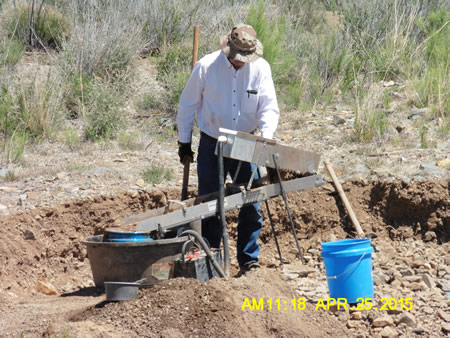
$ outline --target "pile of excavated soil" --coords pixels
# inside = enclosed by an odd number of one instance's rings
[[[365,312],[354,315],[352,311],[315,311],[314,305],[318,298],[327,298],[327,288],[320,246],[320,242],[354,237],[354,230],[334,188],[330,184],[306,191],[288,194],[289,203],[307,265],[300,264],[288,217],[280,198],[268,202],[284,258],[291,263],[280,266],[272,232],[266,215],[261,240],[262,269],[240,278],[214,279],[207,284],[187,279],[174,279],[149,289],[140,290],[138,300],[121,303],[104,303],[105,297],[101,290],[94,287],[88,259],[82,240],[88,235],[99,234],[125,217],[165,205],[169,199],[175,199],[179,191],[125,193],[67,202],[52,208],[38,208],[0,218],[0,313],[0,335],[43,335],[66,334],[80,336],[91,335],[162,335],[166,336],[231,335],[285,336],[302,335],[321,336],[375,334],[438,335],[448,333],[448,301],[445,295],[450,285],[449,238],[450,202],[447,182],[379,182],[356,181],[344,183],[344,189],[365,232],[373,232],[375,297],[378,301],[383,295],[398,298],[412,295],[416,308],[409,318],[402,312]],[[311,302],[304,311],[283,310],[241,311],[245,297],[279,298],[288,301],[302,295]],[[232,239],[236,236],[236,211],[226,215]],[[231,244],[233,274],[237,272],[234,239]]]
[[[345,334],[344,326],[337,319],[321,314],[316,313],[312,304],[308,304],[304,310],[293,310],[290,300],[297,298],[295,289],[288,285],[280,272],[272,269],[259,269],[239,278],[215,279],[206,284],[192,279],[175,279],[149,289],[141,290],[137,301],[110,303],[98,308],[92,307],[72,317],[74,321],[89,320],[100,323],[111,323],[119,329],[127,329],[140,336],[169,336],[173,337],[194,336],[314,336],[319,337]],[[274,304],[271,310],[266,302],[271,298],[275,301],[278,297],[290,301],[279,309]],[[243,306],[247,298],[252,305],[252,298],[265,300],[259,309]]]

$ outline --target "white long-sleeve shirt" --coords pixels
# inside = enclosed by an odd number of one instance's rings
[[[181,95],[177,119],[179,141],[183,143],[191,142],[191,137],[194,121],[197,113],[197,122],[201,131],[215,138],[219,137],[219,127],[244,132],[251,132],[259,127],[263,137],[272,138],[278,124],[279,110],[269,64],[262,57],[253,62],[247,63],[236,71],[223,52],[219,50],[205,56],[197,62],[193,70],[188,82]]]

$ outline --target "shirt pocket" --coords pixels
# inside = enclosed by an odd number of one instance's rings
[[[258,107],[258,100],[259,98],[258,93],[247,93],[247,92],[243,95],[241,103],[241,111],[246,114],[256,114]]]

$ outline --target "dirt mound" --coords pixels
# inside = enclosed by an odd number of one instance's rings
[[[149,289],[140,290],[138,300],[130,302],[108,303],[101,307],[92,307],[72,317],[74,321],[90,320],[99,324],[112,323],[118,328],[132,330],[139,336],[169,336],[174,337],[197,336],[243,336],[247,337],[282,336],[302,336],[319,337],[345,334],[342,324],[335,318],[316,312],[312,304],[306,304],[305,310],[295,309],[290,301],[298,299],[295,291],[283,279],[280,271],[272,269],[259,269],[239,278],[215,279],[206,284],[196,280],[182,278],[169,281]],[[261,308],[252,310],[247,306],[243,306],[247,298],[252,305],[252,299],[263,300]],[[270,298],[274,301],[271,309],[267,303]],[[280,307],[274,304],[276,299],[280,299]]]

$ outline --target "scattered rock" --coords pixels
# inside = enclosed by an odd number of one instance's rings
[[[397,322],[397,325],[404,323],[407,325],[411,327],[415,327],[416,323],[416,321],[415,316],[408,312],[404,312],[399,318]]]
[[[285,136],[284,134],[281,138],[281,140],[287,142],[292,140],[293,138],[291,135],[287,134]]]
[[[447,313],[440,309],[438,310],[437,311],[437,315],[442,319],[447,322],[450,322],[450,314]]]
[[[436,164],[435,162],[428,162],[426,163],[422,163],[419,165],[419,169],[424,170],[428,170],[432,171],[439,170],[439,168]]]
[[[423,289],[423,287],[421,283],[415,282],[411,282],[413,283],[410,283],[408,287],[413,291],[418,291]]]
[[[351,319],[356,320],[360,320],[364,317],[362,317],[362,313],[358,311],[354,312],[351,315]]]
[[[437,165],[441,167],[450,167],[450,160],[449,158],[445,158],[447,159],[440,160],[436,162]]]
[[[422,312],[429,315],[435,312],[434,311],[431,307],[423,307],[422,310]]]
[[[380,333],[381,337],[385,337],[390,338],[398,337],[398,335],[395,329],[391,327],[384,327],[382,331]]]
[[[347,326],[350,330],[350,328],[354,328],[358,326],[358,322],[354,320],[348,320],[347,322]]]
[[[426,331],[424,328],[420,327],[413,329],[413,333],[419,334],[420,335],[425,333]]]
[[[408,268],[406,269],[404,269],[400,270],[401,275],[405,277],[406,276],[412,276],[414,275],[414,271],[412,269]]]
[[[36,291],[48,295],[56,295],[58,292],[56,288],[50,283],[42,281],[38,281],[36,284]]]
[[[394,323],[392,317],[386,314],[383,315],[374,319],[372,325],[375,327],[379,327],[392,326]]]
[[[435,232],[433,231],[430,231],[426,232],[423,238],[424,241],[427,242],[433,241],[436,240],[437,236]]]
[[[442,331],[445,333],[450,333],[450,324],[446,323],[443,323],[442,326]]]
[[[318,270],[312,267],[305,265],[301,265],[295,264],[297,265],[284,265],[283,268],[283,273],[287,274],[294,276],[295,274],[295,278],[302,277],[300,278],[307,277],[308,277],[308,275],[318,271]]]
[[[342,322],[349,321],[350,316],[348,312],[346,311],[340,311],[338,316],[338,320]]]
[[[423,279],[422,278],[421,276],[414,275],[412,276],[408,276],[404,277],[404,279],[405,281],[413,283],[414,282],[419,282]]]
[[[391,279],[388,276],[383,273],[379,272],[381,273],[378,273],[374,274],[373,279],[374,284],[377,285],[381,285],[386,283]]]
[[[142,179],[138,179],[136,182],[136,184],[137,186],[142,188],[145,187],[145,181]]]
[[[422,277],[423,282],[430,288],[435,288],[436,285],[434,281],[430,275],[428,274],[423,274]]]
[[[442,281],[440,284],[440,288],[445,292],[450,292],[450,282],[448,281]]]
[[[333,115],[333,120],[332,124],[335,126],[337,126],[345,123],[345,119],[342,118],[336,115]]]
[[[24,235],[25,240],[35,240],[36,238],[33,232],[29,230],[25,230]]]

